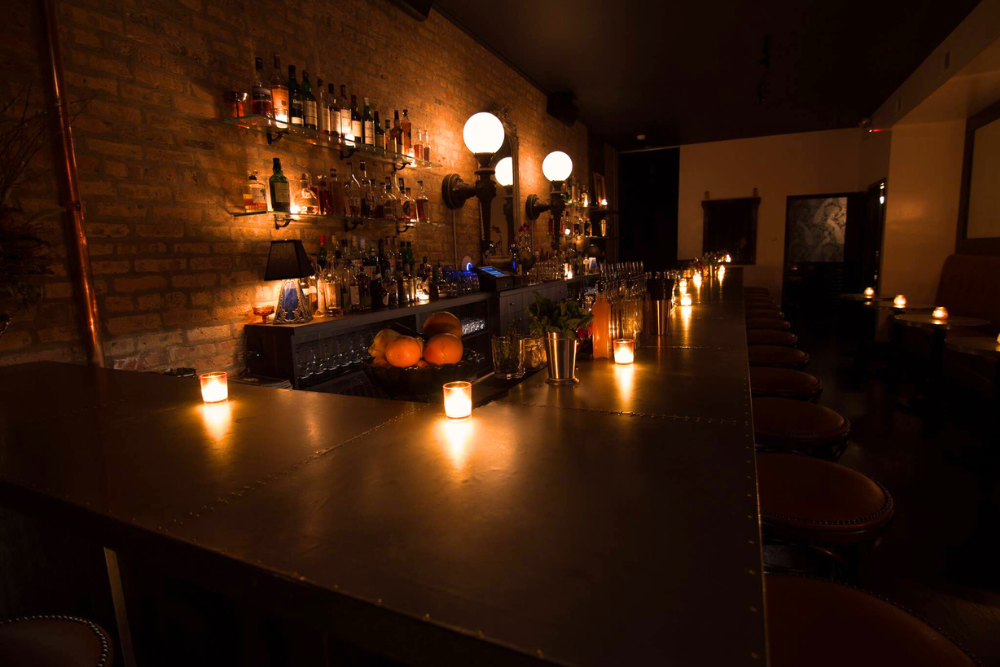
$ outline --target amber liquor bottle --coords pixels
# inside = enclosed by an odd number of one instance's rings
[[[289,122],[289,91],[281,71],[280,56],[274,55],[274,70],[270,82],[270,89],[273,113],[273,116],[276,121],[285,122]]]
[[[251,114],[269,117],[273,117],[273,113],[271,93],[271,88],[266,82],[264,76],[264,62],[263,58],[257,57],[255,60],[255,70],[256,74],[251,94]]]

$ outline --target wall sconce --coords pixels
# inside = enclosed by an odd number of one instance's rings
[[[442,201],[448,209],[456,210],[462,207],[467,200],[474,196],[479,200],[481,213],[480,238],[484,257],[488,244],[492,201],[496,195],[496,184],[491,177],[495,170],[490,166],[493,156],[503,145],[505,134],[503,125],[497,117],[487,112],[479,112],[470,117],[465,124],[463,131],[463,139],[468,149],[474,154],[479,166],[475,173],[477,179],[474,184],[466,184],[458,174],[449,174],[442,180]]]
[[[505,197],[503,209],[504,213],[509,229],[513,229],[514,220],[513,197],[513,161],[512,157],[505,157],[498,162],[495,168],[495,177],[498,184],[504,188]],[[513,235],[511,235],[510,241],[513,242]]]
[[[533,194],[527,197],[525,207],[525,214],[528,219],[534,221],[545,211],[549,211],[553,219],[553,247],[558,248],[559,229],[561,218],[566,206],[565,197],[562,191],[563,183],[572,174],[573,162],[569,155],[561,151],[553,151],[547,155],[542,164],[543,176],[552,183],[548,204],[542,204],[540,198]]]
[[[893,301],[893,307],[900,309],[905,308],[907,301],[905,296],[901,294],[896,295]]]

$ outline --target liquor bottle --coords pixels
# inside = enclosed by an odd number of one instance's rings
[[[341,84],[340,89],[339,105],[340,111],[340,135],[343,140],[353,140],[351,125],[351,109],[349,105],[346,89],[346,85]]]
[[[417,180],[418,190],[416,201],[416,205],[417,221],[423,223],[429,222],[429,201],[422,180]]]
[[[377,219],[385,219],[385,207],[387,200],[385,187],[377,188],[374,179],[371,180],[372,188],[374,192],[373,213],[373,217]]]
[[[363,122],[357,106],[357,100],[356,95],[351,95],[351,138],[357,143],[363,143]]]
[[[339,138],[341,135],[340,130],[341,126],[340,113],[340,101],[336,96],[335,85],[329,82],[327,89],[327,94],[328,110],[330,127],[329,132],[332,137]]]
[[[409,156],[413,156],[412,145],[412,125],[408,115],[408,110],[404,108],[402,119],[400,123],[401,139],[401,152]]]
[[[357,312],[362,310],[361,299],[360,297],[361,285],[357,271],[352,266],[350,270],[349,295],[350,307],[351,312]]]
[[[310,184],[309,178],[307,174],[303,173],[299,180],[299,186],[293,201],[292,212],[312,215],[318,213],[319,209],[318,199]]]
[[[388,291],[388,283],[383,281],[388,280],[386,273],[387,262],[385,254],[384,241],[380,239],[378,245],[378,253],[376,256],[374,267],[374,278],[373,299],[376,308],[385,308],[389,306]]]
[[[418,130],[416,133],[416,139],[413,143],[413,156],[417,159],[422,159],[423,154],[423,150],[422,131]]]
[[[330,316],[342,315],[341,298],[341,291],[339,267],[341,260],[341,254],[338,248],[334,254],[334,260],[327,265],[324,276],[326,310],[326,314]]]
[[[265,82],[264,75],[264,63],[263,58],[257,57],[255,60],[255,80],[251,90],[251,114],[256,115],[269,117],[273,117],[273,110],[270,86]]]
[[[274,70],[270,82],[270,87],[274,120],[281,122],[289,122],[289,92],[282,74],[279,55],[274,55]]]
[[[432,270],[431,277],[428,286],[428,296],[430,301],[436,301],[440,299],[440,260],[437,265]]]
[[[349,217],[358,218],[362,217],[361,205],[362,195],[361,185],[358,181],[353,172],[353,165],[349,161],[348,165],[349,169],[349,176],[345,183],[345,194],[348,205]]]
[[[329,104],[324,87],[322,78],[317,77],[316,90],[317,126],[317,130],[324,134],[329,135],[331,126]]]
[[[328,259],[326,245],[326,237],[321,235],[319,241],[319,248],[316,259],[316,273],[315,271],[317,301],[316,314],[321,316],[327,314],[327,308],[326,297],[327,293],[326,280]]]
[[[249,176],[244,197],[244,203],[245,211],[254,213],[267,211],[267,204],[266,189],[264,185],[258,178],[258,171],[254,170]]]
[[[347,201],[343,185],[339,182],[336,169],[331,168],[328,183],[330,202],[330,214],[336,216],[346,216],[350,214],[350,210]]]
[[[371,190],[370,183],[367,177],[366,166],[365,162],[361,160],[359,169],[360,177],[360,199],[359,203],[360,217],[364,218],[368,218],[372,217],[371,200]]]
[[[376,108],[374,112],[374,119],[373,123],[374,127],[374,145],[376,148],[384,150],[385,146],[385,139],[384,130],[380,121],[379,112]]]
[[[414,208],[412,199],[408,196],[409,189],[405,187],[404,180],[400,176],[398,189],[401,194],[400,201],[400,215],[399,219],[402,221],[410,221],[415,213],[415,211],[411,212],[411,208]]]
[[[402,153],[402,140],[401,138],[402,132],[400,124],[399,110],[394,110],[394,117],[389,140],[391,146],[391,150],[396,153]]]
[[[286,213],[290,212],[291,201],[289,184],[287,179],[282,172],[280,158],[273,158],[273,173],[269,180],[269,185],[273,212],[282,212]]]
[[[360,259],[361,269],[358,274],[359,290],[359,298],[362,311],[366,311],[371,310],[372,306],[371,283],[370,275],[368,274],[369,262],[368,255],[364,250],[365,239],[361,239],[362,248],[361,249]]]
[[[405,190],[404,208],[408,211],[408,216],[409,224],[414,225],[417,221],[417,206],[412,197],[411,188],[407,187]]]
[[[341,294],[341,308],[344,313],[351,312],[354,308],[353,294],[352,285],[356,288],[357,284],[353,276],[353,268],[350,261],[350,250],[347,239],[341,239],[341,265],[340,270],[341,276],[340,280]]]
[[[318,125],[318,116],[317,101],[312,92],[312,88],[307,71],[303,70],[302,76],[301,93],[303,109],[303,125],[309,129],[317,129]]]
[[[384,122],[384,127],[382,136],[383,140],[383,147],[388,153],[393,151],[391,128],[391,121],[387,119]]]
[[[386,177],[386,182],[384,186],[385,194],[384,217],[387,219],[394,220],[398,218],[398,205],[399,203],[393,192],[392,181],[392,177]]]
[[[364,97],[363,115],[362,120],[363,124],[362,126],[363,140],[364,144],[371,146],[375,145],[374,119],[368,97]]]
[[[605,295],[604,285],[600,285],[598,290],[598,294],[592,307],[593,323],[593,358],[610,358],[610,329],[611,307]]]
[[[403,202],[405,194],[402,187],[402,178],[400,178],[398,183],[394,183],[393,195],[395,200],[393,204],[394,208],[394,218],[396,221],[405,219],[403,211]],[[393,182],[393,178],[389,177],[390,182]]]
[[[291,124],[301,126],[304,122],[304,107],[301,87],[295,78],[296,70],[295,66],[290,65],[288,68],[289,120]]]
[[[425,131],[424,135],[423,150],[423,160],[430,162],[431,160],[431,137],[429,131]]]

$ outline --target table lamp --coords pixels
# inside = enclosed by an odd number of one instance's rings
[[[307,277],[313,273],[312,266],[301,241],[295,240],[271,241],[269,254],[264,277],[265,281],[283,280],[278,296],[273,324],[287,324],[308,322],[312,320],[311,307],[300,286],[299,279]]]

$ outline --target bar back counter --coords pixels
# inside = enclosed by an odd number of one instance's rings
[[[551,387],[540,372],[463,422],[447,422],[440,406],[233,385],[228,404],[202,406],[196,381],[43,362],[1,370],[0,502],[61,525],[83,526],[135,567],[155,568],[326,632],[341,641],[408,664],[761,665],[767,664],[759,522],[740,270],[730,270],[722,283],[708,281],[692,306],[673,310],[669,335],[642,345],[632,366],[616,366],[606,360],[580,361],[576,387]]]

